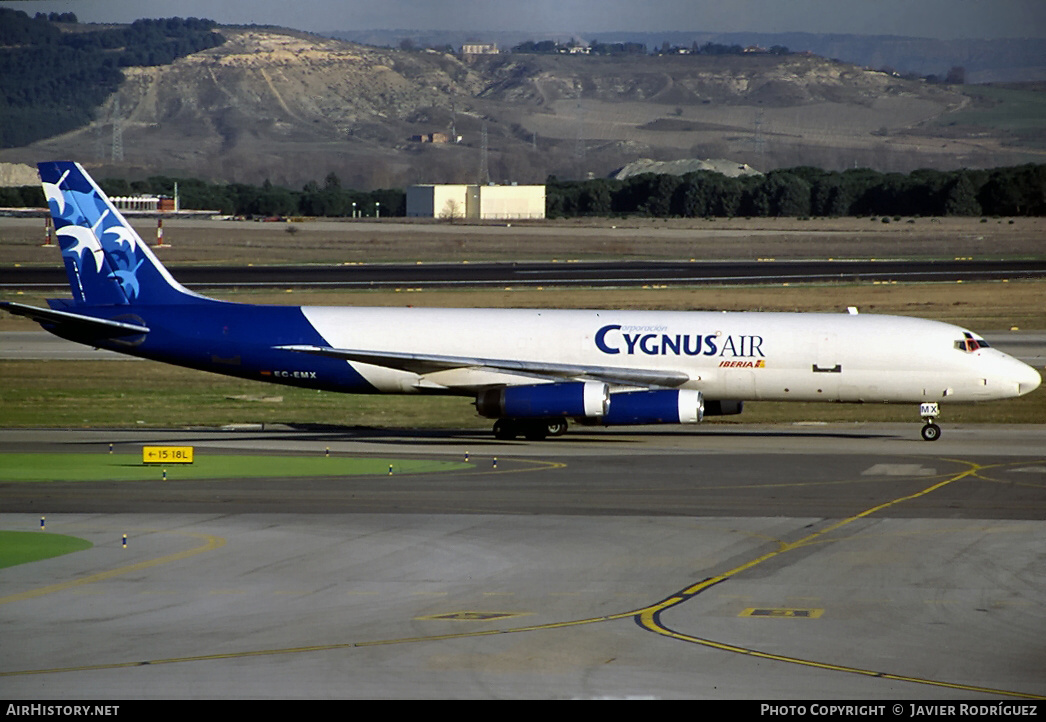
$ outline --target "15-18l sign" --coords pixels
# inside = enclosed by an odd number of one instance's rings
[[[193,447],[189,446],[143,446],[143,463],[193,463]]]

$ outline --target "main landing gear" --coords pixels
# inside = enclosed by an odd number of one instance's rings
[[[939,416],[939,406],[937,402],[932,403],[922,403],[920,406],[920,415],[924,421],[924,425],[921,431],[922,438],[926,441],[934,441],[940,438],[942,428],[933,421]]]
[[[566,419],[520,419],[502,418],[494,423],[493,432],[496,439],[501,440],[512,440],[521,435],[527,440],[536,441],[543,440],[549,436],[559,436],[566,433],[568,425]]]

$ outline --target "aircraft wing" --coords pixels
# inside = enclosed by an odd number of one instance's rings
[[[638,369],[522,361],[516,360],[347,349],[307,345],[276,346],[280,350],[292,351],[355,361],[422,374],[458,368],[479,368],[551,380],[594,380],[614,385],[677,388],[689,380],[689,376],[682,372],[653,369]]]
[[[96,318],[79,314],[30,306],[13,302],[0,302],[0,307],[13,314],[27,317],[39,323],[51,325],[60,330],[94,338],[116,338],[133,335],[149,333],[150,328],[137,324]]]

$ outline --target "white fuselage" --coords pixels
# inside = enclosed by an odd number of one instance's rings
[[[303,314],[332,347],[477,358],[513,359],[538,368],[545,364],[565,364],[612,369],[669,370],[687,375],[680,388],[697,389],[710,399],[875,402],[971,402],[1020,396],[1040,385],[1037,371],[996,349],[963,347],[965,330],[948,324],[915,318],[858,314],[812,314],[744,312],[702,312],[304,307]],[[541,383],[527,374],[488,369],[480,365],[418,373],[352,361],[353,367],[378,390],[396,393],[435,390],[468,393],[487,385]]]

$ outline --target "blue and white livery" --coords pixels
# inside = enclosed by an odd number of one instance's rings
[[[941,430],[933,421],[941,402],[974,402],[1023,396],[1038,387],[1042,379],[1032,367],[994,349],[970,331],[952,325],[914,318],[850,314],[670,312],[648,311],[297,307],[248,305],[210,299],[187,290],[174,279],[81,166],[71,161],[38,164],[74,298],[48,301],[48,310],[5,301],[5,310],[32,318],[62,338],[143,358],[255,380],[350,393],[447,394],[471,397],[481,415],[494,419],[497,438],[542,438],[565,431],[568,418],[586,424],[698,423],[706,415],[740,413],[745,400],[776,400],[919,404],[925,440],[937,439]]]

